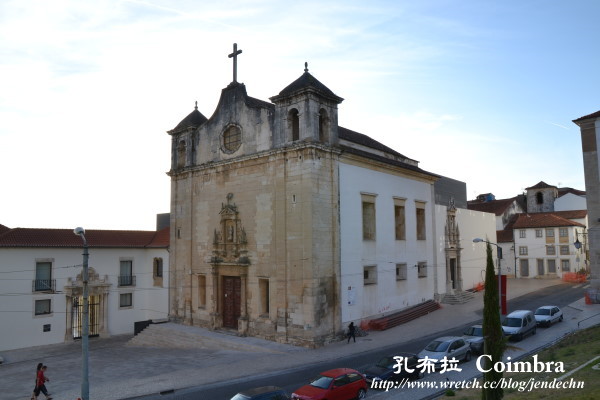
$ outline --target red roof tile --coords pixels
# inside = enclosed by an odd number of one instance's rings
[[[533,186],[525,188],[527,189],[526,190],[532,189],[536,189],[553,188],[558,188],[555,186],[553,186],[546,183],[542,181],[540,181],[540,182]]]
[[[504,230],[500,230],[496,231],[497,237],[497,242],[500,243],[513,242],[513,231],[511,228],[510,230],[506,229]]]
[[[469,201],[466,207],[470,210],[492,213],[498,216],[503,214],[512,204],[516,200],[516,196],[512,198],[506,199],[493,200],[485,202],[476,201]]]
[[[576,122],[592,118],[595,118],[600,117],[600,111],[598,111],[591,114],[586,115],[577,119],[573,120],[573,122]]]
[[[513,226],[513,229],[536,228],[551,227],[574,226],[579,226],[584,227],[584,225],[561,216],[556,213],[530,213],[528,214],[518,214],[517,219]]]
[[[82,240],[69,229],[60,229],[14,228],[0,234],[0,247],[82,247]],[[169,243],[169,229],[166,228],[158,232],[154,231],[97,230],[87,230],[85,236],[89,247],[104,247],[133,248],[156,247],[168,247]]]

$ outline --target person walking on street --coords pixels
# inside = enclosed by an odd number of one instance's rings
[[[38,363],[36,369],[36,373],[34,383],[34,389],[31,398],[31,400],[35,400],[37,398],[36,391],[36,390],[38,386],[38,374],[41,369],[43,365],[43,363]]]
[[[348,327],[348,343],[350,342],[350,338],[353,338],[354,342],[356,342],[355,335],[355,331],[356,329],[353,322],[351,322]]]
[[[39,396],[40,392],[44,394],[46,396],[46,400],[51,400],[52,398],[49,394],[45,385],[45,381],[46,382],[50,380],[45,376],[45,372],[47,368],[47,366],[43,365],[38,372],[37,377],[37,385],[34,391],[34,398],[35,400]]]

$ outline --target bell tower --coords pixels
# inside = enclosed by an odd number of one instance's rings
[[[305,63],[304,74],[285,88],[277,95],[269,98],[275,105],[275,124],[273,142],[274,147],[282,147],[292,145],[296,142],[314,142],[334,147],[338,142],[338,113],[337,106],[344,100],[335,94],[308,72],[308,63]]]

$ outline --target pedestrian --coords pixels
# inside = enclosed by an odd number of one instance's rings
[[[36,368],[36,372],[34,382],[34,389],[31,398],[31,400],[33,400],[37,399],[36,390],[38,386],[37,381],[38,383],[38,374],[41,369],[43,365],[43,363],[38,363]]]
[[[356,329],[353,322],[351,322],[348,327],[348,343],[350,342],[350,338],[353,338],[354,342],[356,342],[355,335],[355,331]]]
[[[37,399],[41,391],[46,397],[46,400],[51,400],[52,398],[49,394],[45,385],[45,382],[49,381],[49,378],[46,377],[45,374],[47,367],[46,365],[43,365],[40,369],[37,374],[37,378],[36,387],[34,391],[34,399]]]

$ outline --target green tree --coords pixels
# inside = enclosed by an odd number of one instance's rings
[[[497,362],[501,362],[506,345],[506,341],[503,334],[500,318],[498,283],[495,275],[491,244],[486,241],[487,260],[486,267],[483,319],[482,325],[484,337],[484,353],[490,356],[484,358],[484,362],[485,370],[491,370],[488,372],[484,372],[484,387],[482,393],[482,400],[498,400],[503,398],[504,392],[502,388],[485,388],[485,382],[499,382],[504,373],[494,371],[492,367]]]

